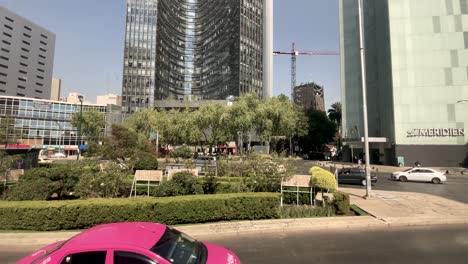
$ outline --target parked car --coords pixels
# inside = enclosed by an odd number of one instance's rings
[[[195,161],[196,164],[199,165],[204,165],[202,166],[209,165],[216,165],[216,160],[217,160],[215,156],[198,156]]]
[[[51,158],[66,158],[66,155],[62,153],[54,153],[54,154],[49,157]]]
[[[348,169],[343,169],[338,172],[338,183],[355,184],[360,184],[364,186],[366,186],[367,185],[366,176],[365,170],[358,168],[346,168]],[[371,173],[371,184],[375,184],[377,181],[377,177],[375,173]]]
[[[40,157],[39,159],[38,157],[38,164],[48,164],[53,162],[53,161],[47,158]]]
[[[438,184],[447,180],[446,175],[443,173],[429,168],[416,167],[400,172],[395,172],[391,174],[391,179],[398,180],[403,182],[410,181],[431,182],[435,184]]]
[[[66,241],[57,242],[47,246],[20,260],[18,264],[34,263],[65,264],[81,263],[108,264],[140,263],[149,264],[214,264],[225,263],[240,264],[240,260],[231,250],[212,244],[198,241],[171,227],[161,224],[142,222],[128,222],[126,223],[118,223],[98,225],[79,234]]]

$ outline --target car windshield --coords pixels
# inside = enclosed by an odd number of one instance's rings
[[[165,232],[161,238],[150,250],[155,253],[164,258],[172,263],[179,264],[202,264],[206,263],[206,249],[204,245],[196,240],[172,228],[167,227]]]
[[[405,170],[402,172],[407,172],[413,169],[414,168],[409,168]]]

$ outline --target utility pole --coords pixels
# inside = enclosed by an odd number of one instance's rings
[[[359,23],[360,45],[361,64],[362,82],[362,88],[363,110],[364,139],[365,162],[366,184],[366,198],[371,198],[371,188],[370,169],[369,150],[368,127],[367,107],[366,80],[366,74],[365,51],[365,40],[364,31],[363,2],[362,0],[358,0],[359,16]]]

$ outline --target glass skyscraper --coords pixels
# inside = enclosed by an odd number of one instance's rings
[[[465,157],[465,145],[468,141],[468,104],[463,101],[468,99],[468,19],[468,0],[364,0],[364,22],[369,128],[369,136],[373,137],[370,150],[371,162],[400,165],[412,165],[416,160],[427,166],[459,166]],[[343,113],[343,135],[347,142],[345,158],[350,159],[362,152],[361,136],[363,137],[361,77],[358,16],[358,0],[340,0],[340,23]]]
[[[264,97],[263,84],[263,34],[264,0],[127,0],[127,21],[125,47],[123,90],[123,102],[124,110],[131,112],[154,105],[154,100],[225,100],[229,95],[238,96],[251,92],[257,93],[260,97]]]

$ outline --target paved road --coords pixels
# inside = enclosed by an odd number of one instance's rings
[[[199,239],[222,245],[231,249],[238,254],[243,264],[248,263],[258,264],[265,263],[274,264],[295,263],[360,263],[449,263],[453,264],[460,263],[467,264],[468,254],[468,225],[462,226],[437,226],[376,230],[313,231],[265,234],[251,234],[238,236],[208,237],[200,237]],[[12,263],[22,256],[34,250],[34,248],[23,247],[12,249],[0,248],[0,263]]]
[[[409,182],[402,182],[389,180],[390,176],[390,173],[384,173],[380,172],[377,173],[378,181],[373,187],[377,190],[413,192],[430,194],[461,202],[468,204],[468,175],[447,175],[448,180],[445,183],[436,185],[431,183]],[[307,174],[309,168],[315,165],[315,161],[298,161],[297,170],[301,173]],[[358,185],[339,184],[341,186],[351,188],[360,188],[364,189],[365,187]]]
[[[374,189],[379,190],[392,191],[413,192],[430,194],[461,202],[468,204],[468,175],[447,175],[447,182],[442,184],[438,184],[415,182],[402,182],[390,180],[390,173],[377,173],[378,181],[373,187]],[[341,186],[351,188],[360,188],[364,189],[365,187],[358,185],[339,184]]]

